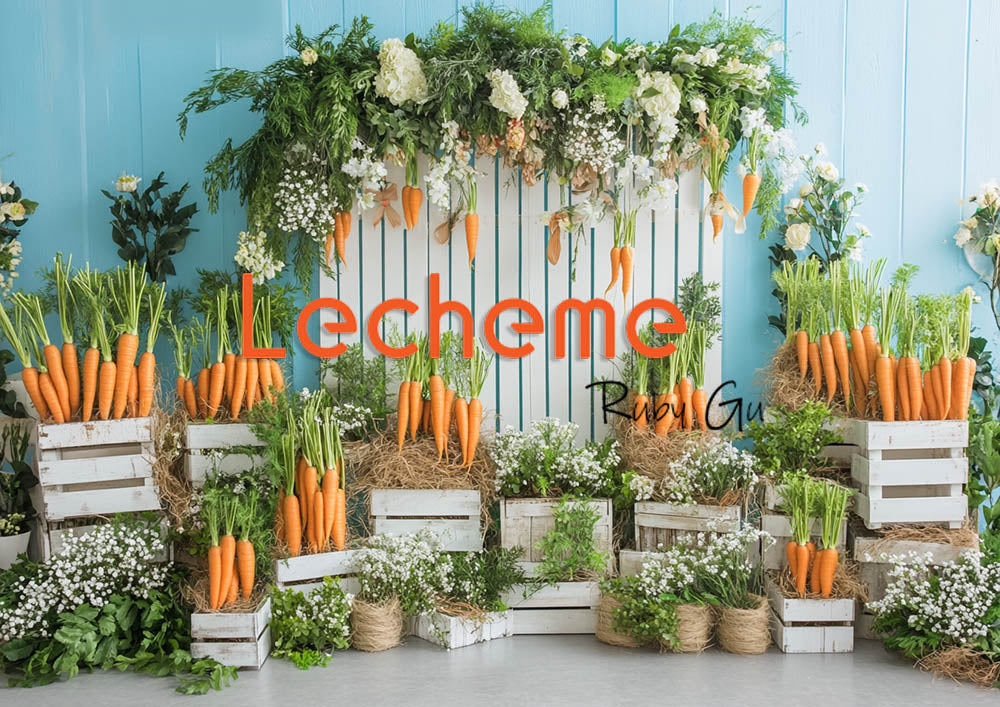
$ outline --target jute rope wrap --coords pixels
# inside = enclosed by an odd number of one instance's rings
[[[402,609],[397,597],[383,604],[371,604],[355,598],[352,605],[353,646],[359,650],[370,652],[383,651],[397,646],[401,641],[403,626]]]
[[[738,654],[757,654],[765,652],[770,645],[771,639],[769,628],[769,606],[766,598],[756,595],[751,595],[758,603],[757,608],[747,610],[726,607],[722,609],[717,632],[721,648],[726,651]]]
[[[612,596],[602,593],[598,608],[595,635],[597,639],[607,644],[621,647],[638,648],[639,644],[631,637],[626,634],[616,632],[613,628],[613,617],[615,609],[621,606],[620,602]]]
[[[678,622],[677,636],[679,643],[678,651],[688,653],[699,653],[705,650],[711,643],[711,632],[713,620],[713,612],[709,606],[696,604],[681,604],[676,607]]]

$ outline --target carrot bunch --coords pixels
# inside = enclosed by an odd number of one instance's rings
[[[789,511],[792,536],[785,548],[788,567],[796,586],[796,590],[800,596],[805,596],[810,573],[812,569],[815,556],[815,545],[810,538],[815,503],[812,491],[815,482],[802,474],[791,474],[786,476],[780,490],[784,507]]]
[[[788,567],[796,586],[796,590],[801,598],[810,593],[828,598],[831,594],[839,558],[837,547],[848,501],[853,491],[833,482],[814,480],[802,474],[791,474],[786,476],[781,488],[783,503],[791,515],[792,538],[785,546]],[[819,550],[811,537],[813,522],[817,516],[821,522],[821,533]]]
[[[337,212],[334,217],[334,230],[327,235],[324,246],[326,266],[330,266],[333,250],[335,245],[338,261],[346,266],[346,241],[350,233],[352,220],[350,206],[346,210]]]
[[[623,296],[627,296],[631,286],[633,273],[636,220],[637,210],[633,209],[627,213],[616,210],[614,214],[614,241],[610,253],[610,257],[612,278],[604,293],[606,295],[613,289],[621,274],[621,288]]]
[[[257,508],[258,494],[254,489],[241,496],[226,493],[221,487],[206,492],[202,512],[210,543],[207,556],[210,608],[214,611],[236,602],[241,595],[245,600],[252,595],[255,579],[256,554],[250,536]],[[239,530],[239,541],[236,535]]]
[[[812,575],[819,579],[811,579],[811,590],[816,594],[818,585],[819,593],[825,598],[830,597],[839,559],[837,547],[848,501],[854,491],[832,482],[818,482],[819,489],[817,501],[822,522],[821,547],[816,554]]]

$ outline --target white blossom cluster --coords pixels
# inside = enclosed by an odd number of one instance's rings
[[[105,524],[82,536],[66,535],[64,549],[39,566],[37,575],[19,577],[10,589],[17,598],[16,606],[0,606],[0,641],[8,641],[27,636],[49,636],[51,632],[50,620],[58,613],[74,611],[83,604],[100,608],[116,593],[146,598],[151,590],[162,588],[166,582],[168,564],[155,562],[156,556],[166,550],[157,527]]]
[[[699,563],[700,572],[717,580],[748,579],[756,569],[749,549],[760,543],[762,551],[774,544],[775,540],[768,532],[760,530],[750,525],[746,525],[736,532],[715,533],[712,539],[704,544],[704,553]]]
[[[723,57],[728,47],[724,44],[719,44],[713,47],[702,46],[693,54],[679,50],[672,58],[672,64],[678,68],[692,70],[698,67],[710,68],[717,66],[719,71],[730,76],[730,83],[733,88],[745,87],[753,92],[761,92],[767,89],[770,83],[771,66],[767,61],[760,64],[749,64],[742,61],[736,56],[728,56],[723,62]],[[769,46],[765,53],[783,51],[784,47],[779,42]]]
[[[123,173],[123,174],[115,180],[115,186],[116,190],[121,193],[134,193],[138,187],[138,183],[142,181],[142,179],[135,176]]]
[[[655,490],[655,482],[648,477],[640,474],[636,474],[629,480],[628,487],[630,492],[634,497],[636,501],[646,501],[652,498]]]
[[[649,72],[641,69],[637,74],[638,84],[634,90],[634,95],[639,105],[649,117],[652,129],[657,135],[657,142],[670,144],[676,136],[678,128],[677,114],[681,101],[681,92],[670,73],[657,71]]]
[[[17,240],[12,240],[0,247],[0,294],[5,295],[9,293],[19,275],[16,271],[17,266],[22,262],[22,244]]]
[[[969,200],[974,202],[978,208],[993,206],[1000,204],[1000,183],[994,178],[980,185],[979,190]]]
[[[275,197],[275,202],[278,212],[277,227],[286,232],[300,232],[318,243],[323,242],[327,234],[333,231],[335,215],[339,209],[326,180],[322,177],[327,161],[319,155],[300,144],[290,150],[286,158],[287,164],[283,171]]]
[[[889,571],[889,582],[883,599],[868,604],[869,608],[879,615],[896,612],[906,615],[909,626],[916,630],[945,636],[959,646],[976,643],[987,635],[990,625],[986,623],[988,613],[1000,600],[1000,563],[983,564],[983,555],[977,551],[969,550],[957,560],[934,567],[930,554],[922,555],[915,553],[885,558],[893,565]]]
[[[397,38],[390,38],[382,42],[379,53],[380,70],[375,78],[375,87],[378,95],[388,98],[393,105],[399,106],[410,100],[422,104],[427,98],[427,82],[423,70],[421,61],[413,50],[405,46],[404,42]]]
[[[238,238],[237,251],[234,257],[235,263],[241,268],[252,275],[254,284],[262,284],[273,279],[283,270],[285,263],[275,257],[267,243],[267,234],[263,230],[256,233],[240,232]]]
[[[592,110],[587,112],[573,114],[568,122],[567,129],[563,137],[563,148],[566,156],[574,162],[589,167],[598,175],[605,173],[619,163],[620,159],[626,148],[624,141],[620,138],[613,117],[596,115]]]
[[[726,491],[746,491],[755,486],[758,480],[755,456],[748,452],[740,450],[722,437],[716,437],[706,441],[690,441],[681,456],[669,465],[670,473],[663,478],[660,484],[659,493],[667,502],[684,505],[697,503],[698,499],[708,497],[720,498]]]
[[[470,150],[469,140],[461,138],[459,125],[454,121],[447,121],[442,124],[441,140],[438,149],[439,155],[431,161],[430,168],[424,178],[428,188],[428,200],[437,207],[447,213],[450,209],[450,190],[451,180],[460,181],[475,174],[474,168],[469,164]]]
[[[362,430],[365,426],[368,420],[372,418],[372,413],[369,408],[356,405],[352,403],[344,402],[333,406],[331,414],[341,433],[344,434]]]
[[[447,591],[451,584],[451,562],[447,556],[439,552],[437,543],[426,530],[419,533],[395,536],[377,535],[366,540],[366,549],[361,553],[357,573],[360,586],[359,596],[368,602],[381,603],[398,597],[403,605],[404,613],[414,615],[431,609],[435,596]]]
[[[506,70],[494,69],[485,75],[491,86],[491,92],[489,98],[491,105],[499,111],[515,119],[519,119],[523,116],[528,104],[527,100],[521,92],[515,78]]]
[[[664,594],[680,595],[684,590],[693,590],[697,582],[699,569],[704,553],[699,549],[681,545],[674,545],[661,552],[646,557],[638,576],[638,583],[647,596],[654,598]]]
[[[16,512],[0,517],[0,537],[9,537],[22,533],[21,526],[26,517],[24,513]]]
[[[675,195],[677,191],[677,183],[673,178],[663,176],[648,157],[632,153],[627,156],[622,166],[616,171],[615,182],[618,190],[632,189],[638,200],[638,204],[633,204],[633,208],[647,208],[653,210],[665,210],[673,207]]]
[[[495,438],[492,453],[496,468],[496,489],[500,491],[513,485],[536,484],[541,480],[549,487],[557,487],[567,494],[578,489],[588,490],[603,486],[609,470],[616,468],[619,461],[617,441],[606,459],[598,460],[596,447],[589,445],[578,447],[575,442],[579,426],[574,423],[563,423],[556,418],[549,417],[534,421],[527,432],[508,427]]]
[[[338,637],[349,638],[351,634],[350,617],[354,596],[345,592],[331,578],[326,578],[322,586],[304,596],[304,600],[295,605],[295,619],[310,627],[310,629],[331,643]]]
[[[355,188],[360,208],[364,210],[372,208],[375,204],[375,195],[385,187],[385,182],[388,172],[383,162],[375,158],[374,151],[355,136],[352,142],[352,157],[341,165],[341,171],[355,180]]]

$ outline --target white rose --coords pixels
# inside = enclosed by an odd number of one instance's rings
[[[694,56],[695,62],[702,66],[707,67],[715,66],[719,59],[719,53],[716,49],[709,47],[701,47]]]
[[[838,180],[839,176],[839,171],[833,163],[828,161],[818,163],[816,170],[817,174],[823,179],[829,182],[834,182]]]
[[[301,60],[305,66],[310,66],[318,60],[318,53],[311,47],[307,47],[300,52],[300,56]]]
[[[814,147],[814,151],[817,155],[822,156],[826,156],[827,152],[825,144],[822,142],[818,142]]]
[[[814,185],[810,182],[811,183],[806,183],[801,186],[799,192],[800,197],[804,198],[810,194],[814,191]]]
[[[132,175],[123,174],[115,181],[115,187],[118,192],[129,193],[136,192],[138,183],[142,180]]]
[[[954,236],[956,246],[961,248],[971,241],[972,237],[971,231],[963,226],[958,229]]]
[[[613,51],[610,47],[605,47],[602,52],[601,57],[601,64],[607,67],[611,66],[617,62],[619,55]]]
[[[690,100],[689,105],[690,108],[693,113],[699,113],[706,112],[708,109],[706,100],[700,96],[696,96]]]
[[[551,97],[551,102],[556,109],[560,110],[565,109],[568,104],[568,95],[565,90],[557,88],[553,90]]]
[[[764,51],[766,56],[770,57],[785,50],[785,46],[783,42],[779,41],[775,41],[768,46]]]
[[[785,209],[786,213],[793,213],[797,211],[801,208],[803,204],[803,200],[800,198],[795,197],[795,198],[790,199]]]
[[[652,72],[640,71],[636,74],[639,81],[634,93],[638,103],[652,120],[657,130],[661,127],[674,130],[676,121],[673,119],[680,107],[681,94],[679,89],[669,73],[656,71]],[[653,89],[653,95],[644,95],[649,89]]]
[[[811,231],[809,224],[805,223],[799,223],[788,226],[785,236],[785,248],[796,252],[804,250],[808,244],[810,239]]]

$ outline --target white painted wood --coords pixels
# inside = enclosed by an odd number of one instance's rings
[[[478,519],[460,520],[425,519],[398,519],[390,520],[375,516],[374,534],[397,535],[415,534],[421,531],[428,531],[443,551],[460,551],[477,552],[482,550],[482,538]]]
[[[646,501],[636,503],[634,517],[636,544],[638,549],[644,551],[653,551],[660,545],[668,546],[678,541],[679,536],[687,533],[712,532],[721,533],[737,531],[740,526],[740,508],[736,506],[714,506],[698,504],[682,505]]]
[[[560,499],[529,498],[525,499],[514,499],[500,498],[501,546],[507,548],[520,547],[523,551],[521,557],[523,561],[536,565],[545,559],[538,548],[538,544],[554,527],[554,510],[561,503]],[[608,498],[584,502],[600,516],[595,525],[593,537],[596,549],[600,552],[605,553],[608,559],[608,572],[614,572],[614,558],[611,551],[612,543],[612,503]]]
[[[160,510],[160,502],[154,486],[150,485],[70,492],[46,491],[44,495],[44,514],[49,521],[61,520],[72,517],[102,515],[153,510]]]
[[[503,600],[506,605],[514,609],[555,608],[586,607],[596,607],[600,600],[599,582],[590,581],[588,582],[560,582],[553,585],[544,585],[536,591],[525,596],[526,588],[522,585],[515,586],[504,595]]]
[[[938,485],[943,484],[965,484],[968,479],[968,459],[964,457],[920,459],[885,459],[873,461],[855,453],[852,463],[852,477],[861,484],[867,485],[890,486]]]
[[[287,585],[313,580],[321,579],[328,576],[333,577],[356,574],[362,550],[345,550],[332,552],[304,555],[275,560],[275,574],[278,584]]]
[[[252,432],[250,423],[199,423],[189,422],[186,427],[186,449],[191,450],[218,449],[235,446],[264,446],[260,439]]]
[[[967,515],[968,501],[964,494],[950,497],[900,498],[870,498],[866,495],[860,493],[855,496],[855,511],[863,520],[867,528],[877,528],[886,523],[948,523],[950,527],[961,527]]]
[[[190,452],[184,455],[185,468],[187,476],[195,487],[201,487],[210,473],[218,473],[223,475],[238,474],[254,467],[258,467],[267,463],[267,458],[262,455],[248,455],[236,453],[230,453],[216,459],[212,455]]]
[[[777,647],[784,653],[849,653],[854,651],[854,626],[801,626],[783,624],[777,616],[772,613],[770,623],[772,636]]]
[[[792,530],[789,516],[779,514],[765,513],[761,518],[761,530],[768,532],[775,540],[774,544],[769,544],[763,551],[762,559],[766,570],[780,570],[786,566],[785,544],[792,539]],[[847,527],[846,517],[841,525],[837,547],[842,553],[846,547]],[[812,536],[817,542],[822,534],[822,521],[818,518],[813,520],[810,530]]]
[[[445,490],[372,489],[370,499],[372,516],[456,516],[479,515],[481,500],[479,491],[461,489]]]
[[[197,612],[192,614],[191,621],[191,635],[193,639],[256,639],[264,630],[270,622],[272,609],[270,598],[265,598],[256,611],[247,613],[217,612]]]
[[[641,570],[644,563],[656,553],[624,549],[619,552],[618,572],[619,576],[633,576],[638,575]]]
[[[190,649],[193,659],[212,658],[227,666],[257,670],[264,665],[273,646],[273,642],[271,630],[269,625],[256,641],[222,641],[192,642]]]
[[[121,481],[152,478],[152,459],[142,454],[107,457],[50,461],[38,461],[37,468],[39,482],[44,486],[70,485],[87,483]]]
[[[875,615],[870,613],[865,613],[859,612],[855,624],[855,638],[865,640],[881,640],[881,636],[874,630]]]
[[[862,420],[851,420],[849,427],[845,428],[845,442],[857,444],[861,453],[871,450],[900,449],[927,449],[956,447],[963,448],[968,445],[968,422],[953,420],[934,420],[903,422],[885,422]]]
[[[790,598],[783,596],[775,583],[768,578],[766,589],[767,596],[773,612],[783,623],[817,623],[852,622],[855,617],[855,601],[851,599],[810,599]]]
[[[36,430],[36,446],[40,450],[124,444],[139,442],[148,442],[152,440],[152,428],[151,417],[114,420],[66,423],[62,424],[38,424]]]
[[[852,555],[854,560],[862,563],[883,562],[888,563],[890,558],[894,556],[904,558],[914,554],[921,556],[930,555],[932,564],[940,565],[949,562],[957,561],[963,553],[973,551],[974,548],[958,546],[948,544],[924,542],[909,540],[896,540],[876,537],[858,536],[854,538]]]
[[[513,635],[562,634],[595,634],[597,617],[597,608],[593,609],[536,609],[518,610],[514,612],[513,626]]]
[[[480,619],[451,616],[435,611],[415,618],[412,633],[422,639],[450,650],[513,635],[514,623],[514,611],[508,610],[501,612],[490,612]]]

